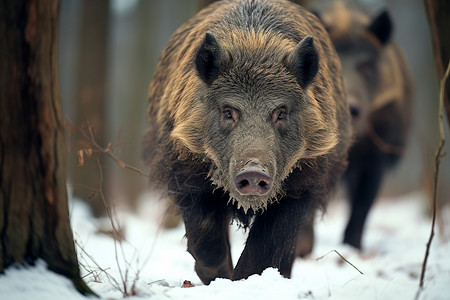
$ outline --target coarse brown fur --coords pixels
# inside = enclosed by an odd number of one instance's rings
[[[327,33],[315,16],[287,1],[243,0],[239,1],[220,1],[203,10],[175,32],[162,54],[149,89],[149,129],[143,141],[143,155],[152,175],[151,184],[160,189],[167,190],[170,197],[177,205],[185,223],[189,251],[196,260],[196,270],[203,282],[208,283],[216,277],[239,279],[261,272],[267,267],[277,267],[283,275],[289,277],[293,259],[296,236],[304,223],[311,218],[317,208],[324,206],[347,164],[347,151],[351,141],[350,118],[341,77],[341,67]],[[235,175],[253,161],[274,183],[268,193],[248,195],[236,190]],[[244,226],[251,226],[246,246],[234,271],[231,264],[227,228],[232,217],[239,219]],[[296,54],[312,53],[305,55],[299,64]],[[315,65],[315,54],[319,63]]]

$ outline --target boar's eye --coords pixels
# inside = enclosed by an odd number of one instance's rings
[[[239,120],[239,112],[236,110],[232,108],[227,107],[223,109],[222,110],[222,117],[221,117],[223,125],[225,126],[225,128],[230,130],[233,129],[236,124]]]
[[[272,115],[272,123],[275,124],[282,122],[286,122],[288,117],[287,109],[284,107],[282,107],[275,110]]]
[[[367,79],[371,79],[372,77],[375,73],[375,62],[371,61],[373,60],[368,60],[366,61],[360,62],[356,67],[359,73]]]
[[[223,115],[225,121],[226,120],[234,121],[233,114],[231,109],[227,109],[223,111]]]
[[[282,111],[278,114],[277,119],[277,121],[285,119],[286,115],[285,117],[285,113],[286,112]]]

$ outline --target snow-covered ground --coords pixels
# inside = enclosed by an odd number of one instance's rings
[[[337,201],[332,203],[326,215],[317,220],[315,250],[309,259],[296,259],[291,279],[285,279],[274,269],[268,269],[261,275],[254,275],[244,281],[234,282],[224,279],[217,279],[208,286],[202,285],[194,271],[194,260],[186,251],[183,225],[173,230],[165,231],[160,228],[162,203],[157,201],[144,201],[137,216],[120,210],[117,217],[124,230],[126,241],[119,245],[106,235],[95,233],[100,221],[92,219],[86,206],[79,201],[71,201],[71,221],[76,241],[84,250],[78,249],[83,275],[89,286],[103,299],[118,299],[122,297],[115,281],[123,288],[123,277],[127,282],[127,289],[136,291],[135,299],[283,299],[414,299],[417,294],[422,263],[430,230],[430,221],[423,212],[427,201],[422,194],[413,194],[401,198],[378,201],[369,218],[364,242],[365,250],[362,255],[340,243],[347,215],[345,202]],[[45,264],[40,262],[34,267],[9,268],[0,279],[0,299],[54,299],[75,300],[86,298],[76,293],[68,280],[46,270]],[[425,286],[418,299],[450,299],[450,242],[441,242],[438,233],[433,242],[426,274]],[[246,234],[233,225],[230,230],[233,260],[237,261],[245,241]],[[333,249],[337,251],[364,273],[360,274],[354,267],[342,261]],[[196,286],[192,288],[180,288],[186,279]]]

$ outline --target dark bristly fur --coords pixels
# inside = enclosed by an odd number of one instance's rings
[[[219,1],[199,13],[176,31],[163,52],[150,85],[149,96],[149,129],[144,139],[143,155],[153,177],[150,182],[156,188],[165,190],[178,207],[185,224],[188,250],[196,260],[195,268],[202,281],[207,284],[218,277],[241,279],[262,271],[268,267],[277,267],[284,276],[289,277],[295,255],[296,237],[318,208],[323,208],[347,164],[347,154],[351,138],[349,112],[343,89],[340,63],[326,31],[317,18],[300,7],[287,1],[243,0],[239,1]],[[263,194],[245,194],[237,190],[233,180],[238,172],[247,168],[250,162],[270,178],[270,190]],[[245,248],[234,270],[232,266],[228,236],[228,227],[232,219],[238,219],[245,226],[250,228]]]

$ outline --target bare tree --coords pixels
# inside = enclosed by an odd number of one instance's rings
[[[58,86],[57,67],[57,37],[59,1],[53,0],[15,0],[0,2],[0,171],[0,273],[14,263],[33,263],[37,259],[43,259],[48,264],[48,268],[71,279],[78,290],[83,293],[92,293],[80,277],[76,253],[69,220],[66,181],[66,162],[64,140],[64,132]]]

